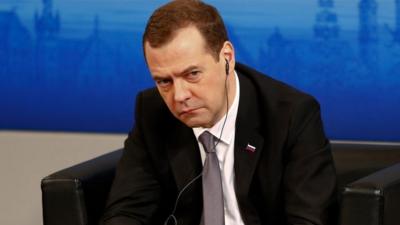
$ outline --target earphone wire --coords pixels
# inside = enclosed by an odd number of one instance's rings
[[[173,221],[173,225],[177,225],[177,219],[175,216],[176,209],[179,202],[179,200],[184,191],[193,183],[202,176],[203,172],[203,169],[199,174],[184,186],[180,192],[179,192],[175,202],[173,210],[169,216],[166,219],[164,223],[164,225],[168,225],[168,223],[170,220],[171,218]],[[215,151],[218,144],[219,144],[222,137],[223,131],[224,130],[228,115],[229,107],[229,103],[227,86],[228,72],[226,75],[225,82],[224,86],[225,86],[226,106],[226,112],[224,120],[220,133],[219,137],[216,143],[214,144],[213,148]]]
[[[213,148],[215,151],[218,144],[219,144],[222,137],[223,132],[227,119],[229,110],[229,106],[228,93],[227,83],[228,75],[229,75],[227,72],[225,79],[225,85],[224,83],[225,88],[226,104],[226,112],[224,120],[220,133],[219,137]]]
[[[176,209],[180,198],[184,191],[195,181],[202,176],[203,171],[199,174],[184,186],[185,187],[179,192],[177,197],[175,203],[172,213],[168,216],[164,223],[164,225],[167,225],[171,217],[173,219],[174,223],[174,225],[177,225],[177,220],[174,214],[175,214]]]

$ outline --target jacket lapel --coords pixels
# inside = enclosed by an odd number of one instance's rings
[[[259,134],[260,118],[260,110],[258,109],[257,96],[249,80],[243,75],[239,75],[240,87],[240,98],[238,112],[236,122],[235,150],[234,154],[235,158],[235,165],[236,193],[240,200],[242,195],[242,197],[247,196],[249,189],[257,164],[260,155],[263,148],[264,138]]]
[[[192,129],[179,122],[177,122],[176,126],[171,129],[175,132],[170,132],[166,149],[172,171],[179,191],[180,191],[193,179],[201,173],[202,167],[200,153],[196,139],[193,133]]]

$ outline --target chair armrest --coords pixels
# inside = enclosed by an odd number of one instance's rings
[[[120,149],[62,170],[54,173],[42,179],[41,183],[43,210],[43,221],[44,225],[86,225],[97,224],[99,219],[103,212],[104,207],[115,173],[115,168],[123,151]]]
[[[360,179],[346,186],[342,194],[340,222],[341,225],[354,225],[358,224],[369,225],[396,225],[400,223],[400,215],[399,211],[400,207],[400,162],[390,167],[383,169],[363,178]]]

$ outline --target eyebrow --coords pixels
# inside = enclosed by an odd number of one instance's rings
[[[196,69],[197,69],[200,67],[195,65],[191,65],[189,66],[182,71],[176,74],[178,75],[175,76],[182,76],[187,73],[188,73],[193,70]],[[154,78],[152,79],[157,80],[162,80],[167,78],[165,77],[156,75],[152,77]]]

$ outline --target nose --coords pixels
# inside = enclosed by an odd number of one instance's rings
[[[191,94],[189,89],[185,83],[186,82],[181,81],[177,81],[175,82],[174,83],[174,100],[177,102],[184,102],[190,98]]]

